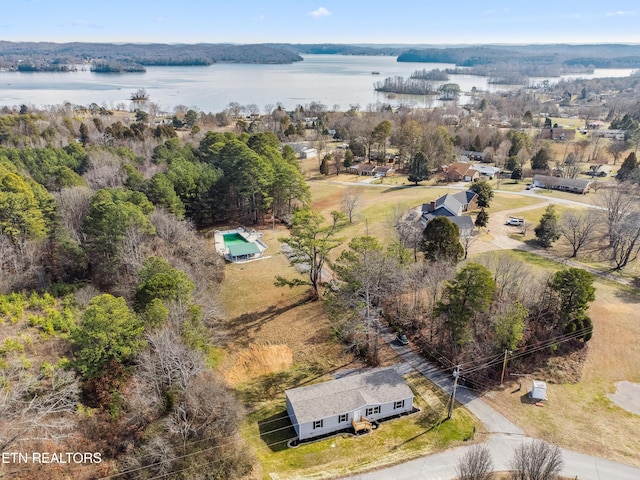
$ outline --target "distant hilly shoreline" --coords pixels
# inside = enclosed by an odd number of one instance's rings
[[[548,44],[504,45],[498,44],[447,46],[328,44],[294,44],[276,43],[254,44],[192,44],[92,43],[16,42],[0,41],[0,68],[7,70],[26,71],[67,71],[70,65],[91,64],[93,71],[106,73],[135,72],[143,71],[148,66],[204,66],[220,63],[285,64],[303,61],[303,54],[332,54],[372,56],[377,55],[396,56],[399,62],[451,63],[461,67],[473,67],[510,64],[517,65],[553,66],[568,69],[579,67],[604,68],[640,68],[640,44]]]

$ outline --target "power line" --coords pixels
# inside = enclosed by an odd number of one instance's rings
[[[513,355],[512,358],[519,358],[550,347],[555,344],[563,343],[584,336],[584,334],[591,330],[591,327],[586,327],[577,331],[547,340],[538,344],[533,348],[526,348],[523,351]],[[174,457],[166,461],[171,462],[235,444],[248,439],[262,437],[280,431],[289,429],[300,425],[293,423],[290,425],[247,437],[239,438],[231,442],[217,445]],[[101,478],[103,480],[113,479],[118,477],[157,466],[161,465],[166,462],[157,462],[151,464],[127,470]],[[464,371],[467,374],[486,369],[501,362],[502,360],[502,354],[492,356],[490,361]],[[453,391],[451,405],[455,403],[455,387],[460,375],[461,365],[457,365]],[[173,474],[188,470],[193,467],[189,467],[184,469],[163,474],[151,478],[158,479]],[[213,439],[213,437],[197,440],[189,443],[190,446]],[[297,437],[283,440],[265,445],[269,447],[292,440]],[[443,368],[435,371],[434,373],[444,373],[451,370],[448,368]],[[279,418],[278,419],[268,420],[264,424],[284,420]],[[475,382],[486,388],[488,384],[480,382]],[[144,458],[153,454],[149,454],[139,458]],[[207,465],[215,462],[208,462]],[[477,363],[476,359],[473,363]]]

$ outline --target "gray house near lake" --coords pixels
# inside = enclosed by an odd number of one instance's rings
[[[366,423],[411,412],[413,411],[413,393],[399,373],[393,368],[382,368],[318,384],[286,390],[286,408],[299,440],[305,440],[352,428],[356,429],[356,424],[362,422]]]

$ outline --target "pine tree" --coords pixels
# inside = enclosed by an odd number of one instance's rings
[[[429,179],[431,173],[431,169],[428,160],[426,156],[422,151],[418,151],[411,161],[409,165],[409,171],[408,180],[416,185],[421,181]]]
[[[553,205],[549,205],[546,209],[540,220],[540,223],[536,226],[534,230],[536,237],[543,247],[550,247],[552,243],[558,240],[561,234],[558,223],[558,216]]]
[[[459,227],[445,217],[436,217],[427,224],[423,232],[423,238],[420,245],[420,249],[424,252],[425,259],[430,261],[445,260],[450,261],[454,263],[459,261],[464,256],[464,250],[460,242]]]
[[[616,178],[621,181],[627,180],[631,175],[634,170],[638,168],[638,162],[636,157],[635,152],[631,152],[626,158],[623,162],[617,174]]]
[[[484,227],[488,224],[489,218],[489,214],[485,211],[484,207],[482,207],[476,218],[475,223],[476,227]]]

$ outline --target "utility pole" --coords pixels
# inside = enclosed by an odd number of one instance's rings
[[[459,377],[461,366],[462,365],[457,365],[456,368],[453,373],[454,381],[448,415],[448,419],[451,419],[452,417],[455,401],[457,385]]]
[[[512,352],[507,349],[505,349],[504,352],[504,358],[503,363],[501,376],[501,380],[500,384],[502,387],[504,378],[506,368],[507,360],[507,355],[511,353]]]

